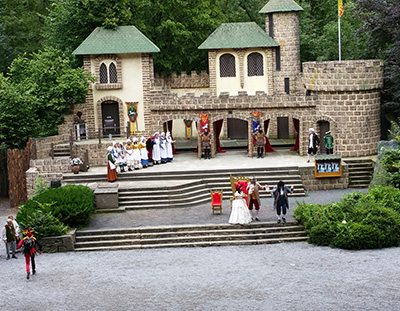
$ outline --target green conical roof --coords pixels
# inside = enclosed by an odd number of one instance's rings
[[[277,47],[278,45],[273,39],[254,22],[248,22],[244,23],[228,23],[222,24],[197,48],[201,49],[216,49],[239,48],[266,47]]]
[[[160,52],[159,48],[134,26],[118,26],[115,30],[98,27],[84,40],[72,54],[77,55],[88,55],[111,54],[134,53],[149,53]]]
[[[258,12],[261,13],[265,13],[282,12],[299,11],[303,11],[303,9],[293,0],[271,0]]]

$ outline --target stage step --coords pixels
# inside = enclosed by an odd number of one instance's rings
[[[349,188],[368,188],[371,181],[373,175],[374,163],[371,159],[344,159],[344,162],[348,164],[349,170]]]
[[[76,234],[75,251],[91,251],[108,250],[153,248],[172,247],[189,247],[235,245],[263,244],[274,243],[302,241],[306,241],[307,237],[304,227],[294,222],[285,224],[267,223],[252,223],[248,225],[231,225],[227,224],[217,225],[177,226],[118,229],[90,230],[79,230]]]

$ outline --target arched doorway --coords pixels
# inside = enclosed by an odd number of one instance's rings
[[[248,121],[232,118],[228,118],[227,121],[228,138],[231,139],[247,139],[248,137]]]
[[[120,135],[120,127],[119,112],[118,103],[114,101],[106,101],[101,104],[102,122],[103,136],[109,136],[110,134],[114,136],[116,135]]]
[[[330,123],[327,121],[318,121],[317,124],[318,125],[317,134],[319,135],[320,141],[320,153],[326,153],[325,143],[324,142],[324,138],[323,140],[326,131],[330,130]]]

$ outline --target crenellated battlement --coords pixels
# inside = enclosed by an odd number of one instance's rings
[[[154,81],[155,86],[165,86],[174,89],[190,88],[194,89],[205,88],[209,88],[209,76],[207,72],[202,70],[198,75],[196,71],[192,71],[189,75],[185,72],[181,72],[179,75],[175,72],[169,77],[164,76],[156,74]]]
[[[361,91],[381,89],[383,86],[383,62],[380,60],[352,60],[348,61],[342,61],[340,64],[338,61],[312,62],[303,63],[303,82],[307,89],[312,91],[329,92],[354,91]]]

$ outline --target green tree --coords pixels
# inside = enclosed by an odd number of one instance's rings
[[[47,15],[47,10],[50,4],[48,0],[26,0],[22,1],[8,0],[0,0],[0,72],[6,71],[13,58],[22,53],[31,53],[37,51],[43,47],[42,32],[43,34],[44,23],[43,16]]]
[[[22,84],[14,84],[7,78],[0,74],[0,145],[5,144],[7,148],[11,149],[24,147],[29,137],[36,135],[38,130],[38,121],[35,114],[34,107],[36,100],[35,96],[30,94]]]
[[[45,50],[32,54],[30,59],[23,55],[17,58],[11,63],[9,75],[11,83],[16,87],[24,88],[26,94],[34,97],[35,101],[30,103],[33,113],[40,125],[38,130],[35,136],[45,136],[57,134],[57,125],[61,123],[63,116],[69,112],[72,104],[83,103],[88,90],[89,83],[88,80],[93,80],[92,76],[85,73],[82,68],[75,69],[71,67],[71,58],[60,51],[53,48],[46,48]]]

